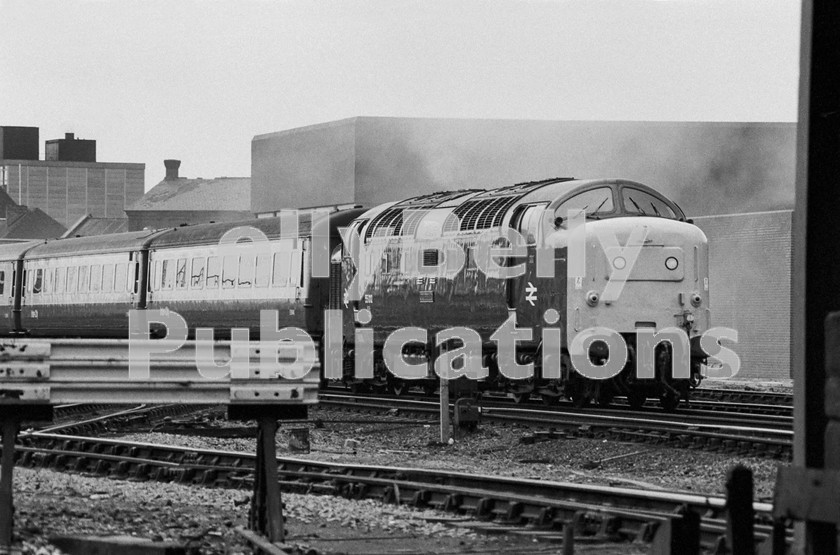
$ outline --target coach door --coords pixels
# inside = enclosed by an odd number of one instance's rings
[[[15,330],[14,306],[15,302],[13,283],[14,262],[4,261],[0,263],[0,328],[3,334]]]

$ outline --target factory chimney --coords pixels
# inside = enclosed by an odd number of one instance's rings
[[[163,161],[166,169],[166,173],[165,180],[177,180],[179,177],[179,169],[181,162],[180,160],[168,159]]]

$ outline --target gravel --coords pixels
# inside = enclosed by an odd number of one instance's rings
[[[312,407],[309,418],[323,420],[324,428],[310,427],[311,454],[302,455],[288,450],[291,426],[281,427],[278,433],[278,455],[317,461],[415,467],[547,480],[613,485],[646,489],[663,489],[715,495],[724,495],[726,471],[734,464],[743,464],[753,469],[756,497],[763,499],[771,499],[778,461],[755,457],[739,457],[731,455],[620,441],[566,437],[528,444],[521,441],[534,430],[517,426],[481,425],[478,431],[446,445],[439,444],[439,430],[436,424],[341,423],[342,418],[357,420],[365,416],[321,407]],[[121,435],[122,439],[202,448],[254,452],[257,443],[250,439],[223,439],[150,433]],[[382,415],[370,419],[382,420]]]

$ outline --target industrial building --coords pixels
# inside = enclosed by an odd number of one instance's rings
[[[41,210],[65,227],[71,227],[84,217],[126,219],[125,208],[140,198],[144,193],[145,163],[108,163],[96,161],[96,141],[77,139],[71,132],[63,138],[45,141],[45,160],[39,160],[38,127],[0,127],[0,186],[19,205]]]
[[[358,117],[255,136],[252,141],[252,181],[251,210],[258,214],[288,208],[354,204],[368,206],[436,191],[469,188],[490,188],[559,176],[580,178],[619,177],[646,183],[678,202],[690,214],[744,213],[792,207],[796,127],[794,123],[547,121],[369,117]]]

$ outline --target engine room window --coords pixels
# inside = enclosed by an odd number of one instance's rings
[[[221,267],[219,258],[215,256],[208,257],[207,266],[207,271],[206,288],[218,288],[220,281],[220,273]]]
[[[586,212],[587,216],[596,216],[610,213],[614,211],[613,190],[609,187],[600,187],[598,188],[586,191],[572,197],[561,204],[555,211],[555,218],[562,218],[565,222],[568,218],[568,214],[569,210],[582,210]]]
[[[661,199],[642,190],[625,187],[622,194],[624,209],[627,213],[648,216],[654,216],[663,217],[671,219],[678,219],[672,209]]]
[[[439,251],[436,249],[427,249],[423,251],[423,267],[427,268],[436,267],[440,264],[439,259]]]
[[[96,292],[100,291],[101,287],[102,277],[102,269],[101,265],[97,264],[92,264],[90,270],[90,290]]]
[[[197,257],[192,259],[191,264],[191,269],[190,286],[194,289],[200,289],[204,287],[205,269],[205,257]]]
[[[187,284],[186,278],[187,262],[187,258],[180,258],[177,262],[175,282],[177,288],[180,289],[186,288]]]
[[[231,288],[236,285],[238,265],[238,255],[227,255],[224,259],[222,282],[222,288]]]
[[[111,292],[113,288],[114,282],[115,269],[114,264],[104,264],[103,267],[102,292]]]
[[[266,287],[270,280],[271,267],[269,255],[261,254],[256,257],[255,283],[254,283],[255,287]]]

